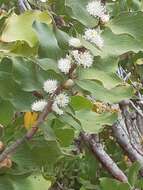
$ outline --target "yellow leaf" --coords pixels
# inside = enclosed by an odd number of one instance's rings
[[[28,128],[32,127],[33,124],[37,121],[38,115],[37,113],[33,112],[26,112],[24,116],[24,126],[26,129],[30,129]]]

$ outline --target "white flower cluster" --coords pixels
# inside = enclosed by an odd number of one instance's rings
[[[33,111],[39,112],[37,111],[43,111],[45,107],[47,104],[46,100],[42,99],[44,100],[39,100],[34,102],[31,107]]]
[[[110,18],[109,14],[107,14],[107,12],[106,7],[102,4],[100,0],[95,0],[90,2],[89,2],[86,7],[87,10],[89,14],[95,17],[99,17],[103,23],[107,23],[108,22]]]
[[[47,2],[47,0],[39,0],[43,3]]]
[[[101,36],[99,31],[95,29],[86,29],[85,33],[83,37],[84,39],[90,42],[95,44],[97,47],[101,49],[101,47],[102,49],[104,45],[104,41],[102,37]]]
[[[50,94],[52,94],[57,88],[58,83],[57,80],[50,80],[52,79],[45,81],[43,87],[44,91]]]
[[[52,106],[52,110],[59,115],[62,115],[63,114],[63,110],[60,108],[65,108],[68,104],[69,103],[69,99],[68,95],[64,93],[61,93],[55,97],[54,102]]]
[[[58,66],[59,70],[65,74],[68,74],[71,68],[71,60],[69,56],[67,54],[66,58],[61,58],[58,62]]]
[[[75,50],[71,52],[72,55],[75,60],[77,65],[81,65],[85,68],[88,68],[92,66],[94,58],[92,54],[87,50],[83,52],[77,51],[79,50]]]
[[[69,40],[69,45],[73,47],[78,48],[82,47],[82,45],[80,39],[73,37],[72,36]]]
[[[64,113],[62,109],[60,108],[65,108],[68,104],[69,103],[69,99],[68,95],[64,93],[60,93],[60,94],[54,97],[54,102],[52,106],[52,110],[58,114],[61,115]],[[58,82],[59,81],[50,79],[46,81],[45,81],[43,85],[43,88],[45,92],[51,95],[53,94],[54,96],[54,93],[58,87]],[[43,111],[45,107],[48,103],[47,101],[43,99],[44,100],[39,100],[34,102],[31,107],[33,111],[39,112]]]

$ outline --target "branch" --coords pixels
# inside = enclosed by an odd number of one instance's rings
[[[23,12],[27,10],[31,10],[31,7],[27,1],[28,0],[18,0],[18,5],[21,12]]]
[[[51,97],[48,103],[47,104],[47,105],[43,111],[39,116],[38,120],[37,121],[27,133],[22,137],[18,139],[12,144],[1,153],[3,154],[0,154],[0,162],[1,162],[6,159],[9,155],[13,154],[21,144],[22,144],[27,140],[31,140],[36,133],[40,125],[44,122],[48,115],[51,111],[51,109],[53,102],[53,98],[54,96],[59,94],[63,87],[61,86],[59,86]]]
[[[142,156],[135,150],[131,144],[129,139],[126,133],[122,127],[122,126],[119,125],[119,123],[117,123],[112,126],[113,133],[116,138],[118,143],[128,156],[132,162],[136,161],[139,162],[142,167],[143,167],[143,156]]]
[[[92,151],[94,155],[99,161],[114,178],[122,182],[127,183],[128,181],[127,177],[126,176],[123,172],[117,165],[110,157],[105,151],[102,144],[99,141],[97,136],[95,134],[95,136],[83,134],[80,136],[82,136],[83,142],[87,143],[89,146],[89,147]]]
[[[130,100],[129,102],[130,104],[136,111],[142,118],[143,116],[143,115],[142,111],[138,108],[137,108],[135,104]]]
[[[33,124],[32,128],[22,137],[18,139],[12,144],[3,151],[0,155],[0,162],[1,162],[6,159],[9,155],[13,154],[21,144],[22,144],[27,140],[31,140],[36,133],[39,128],[39,127],[46,119],[48,115],[52,110],[51,107],[52,109],[53,100],[55,96],[56,95],[60,94],[61,90],[65,89],[64,88],[64,83],[60,85],[59,85],[51,97],[50,97],[48,102],[44,109],[39,116],[38,119],[35,124]],[[72,68],[71,66],[71,69],[69,73],[72,75],[72,71],[73,73],[75,69],[76,68],[74,64]]]
[[[139,142],[140,140],[141,136],[139,135],[141,135],[139,131],[137,125],[135,130],[134,124],[135,126],[134,120],[132,118],[133,113],[130,113],[129,110],[130,101],[128,99],[127,101],[123,101],[119,103],[119,104],[123,118],[121,119],[123,119],[123,123],[121,124],[123,129],[126,130],[127,128],[128,133],[127,138],[128,138],[133,149],[134,149],[142,156],[143,156],[142,147],[138,141],[137,143],[137,138],[138,140]],[[124,126],[125,123],[126,129]]]

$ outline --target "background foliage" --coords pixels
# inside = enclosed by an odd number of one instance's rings
[[[139,0],[125,0],[107,1],[106,4],[110,14],[110,21],[106,24],[101,25],[102,31],[101,35],[104,40],[104,48],[101,50],[91,43],[82,38],[85,28],[91,28],[99,26],[99,20],[93,17],[87,12],[86,7],[88,0],[50,0],[45,3],[34,0],[27,1],[27,11],[21,10],[17,1],[0,0],[0,4],[1,8],[0,13],[0,119],[0,139],[7,147],[19,137],[26,133],[33,123],[31,109],[31,105],[37,98],[37,94],[41,97],[45,96],[42,87],[44,81],[50,78],[54,78],[61,82],[67,80],[67,76],[61,74],[57,67],[58,59],[65,56],[73,48],[69,47],[68,41],[71,36],[78,36],[81,40],[83,47],[89,50],[94,56],[94,63],[92,68],[84,69],[80,67],[77,70],[77,75],[74,86],[70,92],[71,96],[70,105],[67,107],[64,115],[58,117],[55,113],[50,113],[47,119],[40,127],[39,131],[30,142],[26,142],[13,154],[8,156],[13,165],[8,165],[0,166],[0,190],[37,190],[42,187],[43,190],[51,189],[56,190],[91,190],[126,190],[138,188],[143,189],[142,177],[138,174],[141,167],[136,161],[133,165],[130,160],[122,151],[112,134],[111,127],[120,117],[121,114],[117,104],[123,100],[137,100],[142,97],[143,89],[142,87],[143,75],[143,33],[143,1]],[[79,134],[84,131],[89,134],[99,134],[106,151],[128,177],[128,183],[123,183],[114,179],[111,174],[106,171],[86,143],[78,143]],[[124,69],[125,73],[119,73],[120,68]],[[95,97],[94,103],[90,97]],[[28,11],[28,5],[32,8]]]

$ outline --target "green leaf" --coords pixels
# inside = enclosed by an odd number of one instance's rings
[[[79,189],[82,190],[88,190],[83,187],[83,186]]]
[[[80,22],[84,25],[88,27],[93,27],[97,25],[97,20],[91,16],[89,14],[86,9],[86,5],[88,4],[88,0],[66,0],[65,2],[65,6],[69,7],[68,8],[68,12],[72,18],[73,18]]]
[[[123,81],[116,75],[118,74],[113,73],[109,73],[103,70],[101,70],[94,68],[91,68],[87,69],[80,69],[79,71],[79,75],[78,75],[80,80],[85,79],[93,80],[97,80],[101,81],[104,87],[108,89],[110,89],[120,84]]]
[[[42,23],[38,22],[34,22],[33,24],[33,28],[34,28],[37,34],[39,41],[40,46],[39,47],[39,56],[42,58],[52,58],[57,59],[55,58],[59,57],[60,51],[60,47],[59,49],[58,43],[53,31],[52,27],[47,25],[47,24]]]
[[[94,96],[95,96],[96,100],[98,100],[110,103],[116,103],[121,101],[122,100],[130,98],[133,96],[133,88],[127,84],[125,85],[118,86],[109,90],[103,87],[103,85],[95,81],[85,80],[81,80],[76,82],[78,86],[79,86],[83,89],[89,92]]]
[[[88,42],[83,39],[82,38],[82,43],[84,47],[85,47],[91,51],[93,55],[97,56],[99,55],[103,58],[105,58],[117,56],[121,55],[128,52],[132,51],[136,53],[142,50],[143,50],[143,43],[140,41],[139,41],[133,37],[127,34],[122,34],[118,35],[113,33],[110,29],[106,28],[102,33],[101,36],[103,37],[104,41],[104,46],[101,50],[97,49],[97,48],[95,45]]]
[[[103,177],[105,178],[100,178],[100,183],[102,190],[107,190],[108,189],[113,190],[117,190],[119,182],[118,181],[113,179],[107,178]]]
[[[54,119],[52,125],[52,129],[55,135],[55,136],[57,139],[61,146],[65,147],[70,146],[73,141],[74,137],[74,129],[70,126],[66,124],[60,120],[58,119]]]
[[[29,145],[27,144],[29,143],[27,143],[23,144],[21,147],[20,146],[17,150],[15,154],[13,154],[12,159],[12,161],[18,165],[18,167],[28,169],[31,171],[34,167],[35,168],[40,166],[37,166],[34,159],[33,158],[31,150]]]
[[[13,57],[12,59],[13,63],[13,72],[14,78],[17,83],[19,83],[23,90],[28,91],[33,91],[41,88],[42,85],[40,80],[39,77],[41,73],[40,74],[40,70],[38,70],[36,65],[35,63],[31,61],[27,61],[22,58],[17,57]]]
[[[64,147],[67,147],[71,145],[73,141],[74,137],[74,132],[73,128],[69,127],[71,126],[66,126],[65,124],[65,126],[61,128],[55,127],[54,126],[54,131],[58,141],[59,141],[60,145]]]
[[[14,162],[18,164],[20,166],[26,168],[39,168],[43,166],[50,166],[56,162],[58,158],[62,155],[62,153],[57,142],[55,140],[53,141],[37,140],[33,140],[33,143],[31,144],[25,144],[19,148],[15,154],[14,154],[12,158]]]
[[[130,35],[139,41],[143,42],[143,33],[142,35],[143,27],[143,12],[129,12],[127,13],[123,13],[119,15],[113,19],[109,22],[108,27],[110,27],[111,30],[116,34],[128,34]]]
[[[54,121],[55,117],[53,118],[52,119],[53,115],[54,114],[49,114],[48,117],[48,121],[46,121],[39,127],[41,128],[43,132],[44,138],[46,141],[56,141],[56,136],[52,127],[53,119]]]
[[[141,169],[141,165],[137,162],[136,162],[133,164],[132,165],[129,169],[128,178],[129,182],[133,187],[136,183],[138,178],[139,170]]]
[[[92,104],[89,100],[84,97],[80,96],[72,96],[71,99],[70,104],[73,108],[75,111],[83,109],[91,109],[92,108]]]
[[[6,176],[0,176],[0,189],[2,190],[6,189],[7,190],[14,190],[13,184],[11,182]]]
[[[46,71],[49,70],[54,70],[55,72],[59,72],[57,65],[57,62],[53,59],[47,58],[43,58],[45,59],[38,59],[37,63],[42,69]]]
[[[66,33],[61,30],[60,30],[56,28],[54,32],[55,32],[55,35],[57,39],[59,47],[62,49],[68,50],[67,49],[69,46],[69,40],[70,36]]]
[[[90,111],[86,111],[88,110],[84,111],[77,111],[76,114],[76,118],[79,120],[84,131],[90,133],[97,133],[101,132],[104,128],[103,125],[112,125],[117,119],[117,114],[115,113],[111,114],[113,113],[106,113],[98,114],[94,112]]]
[[[5,27],[3,31],[2,35],[0,39],[4,42],[13,42],[18,40],[25,41],[32,47],[36,45],[37,43],[37,39],[36,35],[33,30],[32,28],[32,24],[34,21],[35,20],[43,22],[49,24],[51,23],[51,19],[47,12],[41,12],[37,10],[33,11],[28,11],[18,16],[18,15],[13,14],[6,20]]]
[[[122,183],[116,180],[104,177],[102,178],[100,178],[100,183],[102,190],[108,190],[106,189],[115,190],[129,190],[132,188],[128,185],[130,184],[124,183]]]
[[[12,105],[9,101],[6,101],[0,100],[0,124],[5,125],[6,125],[11,122],[12,122],[12,121],[14,114],[14,109]]]
[[[135,186],[140,189],[142,189],[143,187],[143,180],[142,179],[138,179],[136,182]]]
[[[34,99],[33,95],[30,93],[22,91],[21,87],[14,81],[12,76],[13,75],[1,72],[0,73],[0,89],[1,89],[0,93],[0,97],[5,100],[9,100],[14,107],[18,110],[22,111],[26,111],[30,109],[31,107],[32,102],[33,104]]]
[[[97,186],[93,184],[88,180],[83,180],[85,179],[80,178],[80,182],[83,186],[84,187],[83,190],[88,190],[86,189],[90,190],[94,190],[95,189],[100,190],[96,188],[98,187]]]
[[[50,181],[45,180],[42,175],[38,174],[33,175],[35,174],[32,175],[27,178],[23,179],[19,178],[20,179],[16,178],[11,182],[14,184],[14,190],[39,190],[42,186],[42,190],[47,190],[50,186],[51,185]]]
[[[37,47],[30,47],[27,42],[23,41],[16,41],[16,43],[15,41],[13,45],[11,42],[11,47],[10,52],[14,54],[26,57],[32,56],[36,55],[37,51]]]
[[[119,184],[117,190],[130,190],[130,185],[126,183],[127,184],[123,183],[121,184]],[[115,190],[116,190],[116,189],[115,188]]]
[[[81,129],[81,124],[80,123],[75,116],[76,115],[68,114],[70,113],[65,113],[64,115],[60,117],[60,120],[66,124],[68,124],[70,126],[74,127],[76,130],[81,131],[82,127]]]
[[[38,190],[42,187],[43,190],[47,190],[47,188],[49,188],[51,184],[50,181],[45,180],[40,174],[34,174],[26,178],[17,177],[13,177],[6,175],[8,176],[0,176],[0,189],[2,190],[6,189],[7,190],[26,190],[24,189],[29,190]]]
[[[32,145],[32,149],[31,152],[32,150],[33,161],[35,161],[37,165],[42,166],[47,165],[51,165],[55,163],[62,154],[61,150],[58,143],[55,141],[47,141],[41,140],[41,143],[40,141],[34,142],[33,147]]]

